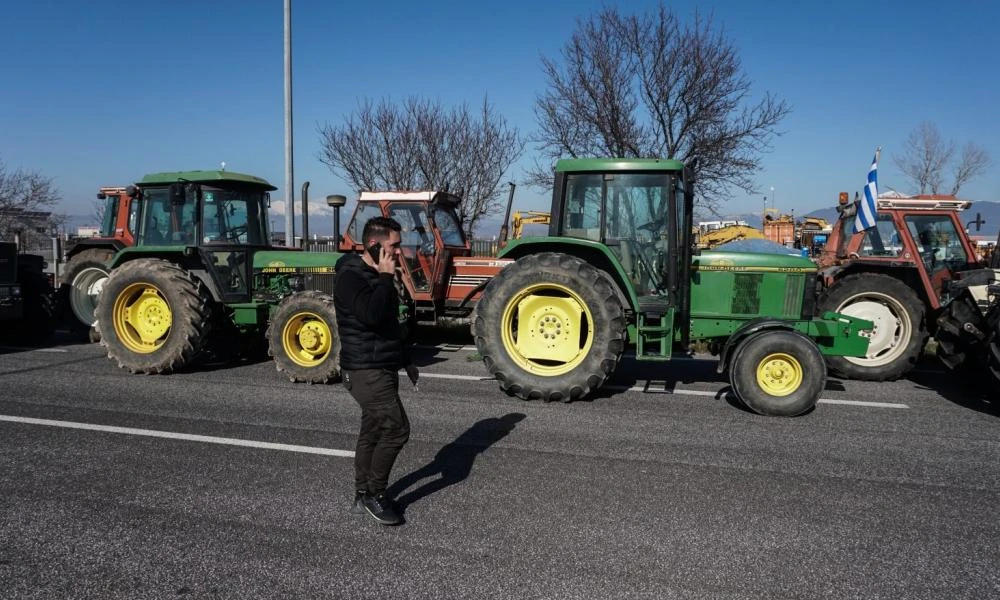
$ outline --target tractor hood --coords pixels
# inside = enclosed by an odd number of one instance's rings
[[[765,253],[759,253],[724,251],[706,251],[697,256],[693,257],[692,266],[694,271],[771,272],[796,273],[812,273],[817,271],[817,266],[812,260],[800,256]]]
[[[266,272],[293,272],[298,269],[305,268],[315,269],[320,268],[327,269],[331,272],[343,253],[336,252],[305,252],[297,250],[264,250],[254,253],[253,262],[253,270],[262,270]]]

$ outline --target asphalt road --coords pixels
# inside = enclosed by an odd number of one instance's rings
[[[593,400],[562,405],[520,401],[503,395],[466,347],[423,347],[415,354],[423,372],[420,391],[402,393],[414,431],[395,468],[393,490],[405,506],[406,525],[389,529],[347,511],[352,494],[352,449],[360,412],[341,385],[311,386],[286,382],[269,362],[208,365],[170,376],[132,376],[113,365],[96,345],[63,344],[39,350],[0,348],[0,598],[17,598],[966,598],[1000,598],[1000,409],[980,391],[928,364],[905,381],[877,384],[831,379],[815,412],[791,420],[750,414],[730,400],[711,360],[688,360],[662,364],[625,362],[609,388]]]

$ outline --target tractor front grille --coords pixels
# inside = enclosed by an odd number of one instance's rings
[[[309,290],[320,291],[328,294],[333,295],[334,291],[334,281],[335,275],[332,273],[309,273],[304,275],[304,289]]]
[[[732,314],[739,315],[759,314],[760,306],[759,288],[764,275],[757,273],[739,273],[734,276],[734,290],[731,307]]]
[[[787,279],[784,301],[783,311],[782,315],[788,318],[798,318],[801,314],[805,281],[806,279],[804,275],[790,275]]]

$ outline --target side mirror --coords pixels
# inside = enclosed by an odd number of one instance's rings
[[[130,185],[126,187],[126,195],[130,198],[135,198],[139,195],[138,188],[134,185]]]

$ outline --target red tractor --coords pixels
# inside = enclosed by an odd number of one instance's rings
[[[937,318],[951,299],[950,284],[960,272],[981,267],[975,246],[968,237],[961,215],[972,203],[952,196],[920,196],[878,199],[876,226],[860,233],[852,231],[859,202],[849,203],[847,193],[841,193],[838,209],[840,215],[821,254],[815,259],[820,267],[819,280],[822,292],[817,302],[817,314],[830,310],[874,321],[867,355],[863,357],[827,357],[831,371],[846,378],[877,381],[900,378],[915,366],[929,337],[937,334]],[[983,222],[977,214],[976,226]]]
[[[101,227],[97,236],[77,240],[65,253],[66,263],[61,270],[57,299],[59,312],[63,320],[67,322],[71,330],[84,334],[89,333],[92,341],[96,341],[94,309],[100,292],[108,275],[107,265],[118,250],[135,244],[136,217],[139,205],[127,193],[125,187],[101,187],[96,197],[104,202]]]
[[[402,225],[401,249],[403,256],[400,266],[402,281],[415,324],[436,324],[441,320],[468,320],[486,285],[492,277],[514,260],[472,256],[471,245],[463,229],[457,210],[460,198],[445,192],[423,191],[393,192],[362,192],[353,215],[339,244],[341,252],[362,251],[362,231],[365,223],[374,216],[392,217]]]

